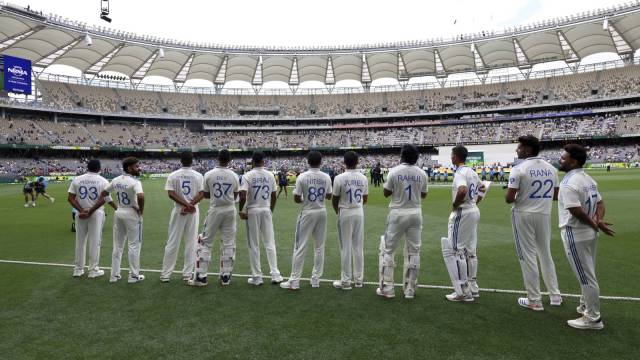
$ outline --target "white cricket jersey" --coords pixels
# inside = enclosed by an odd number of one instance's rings
[[[174,191],[176,195],[186,202],[189,203],[197,196],[199,192],[204,190],[203,183],[204,183],[203,176],[198,172],[189,167],[183,167],[171,173],[167,179],[165,186],[165,191]],[[183,206],[174,201],[174,205],[177,209]]]
[[[597,202],[602,200],[601,196],[597,188],[597,183],[581,168],[567,172],[560,185],[558,203],[559,227],[562,228],[566,226],[570,226],[579,229],[592,229],[589,225],[582,223],[569,212],[568,208],[581,207],[591,217],[595,216]]]
[[[105,191],[110,192],[116,192],[118,203],[118,210],[132,210],[138,207],[137,194],[143,193],[141,182],[139,180],[128,174],[123,174],[113,179],[106,188]]]
[[[257,167],[243,175],[240,191],[246,191],[247,193],[245,209],[256,208],[270,208],[271,197],[271,193],[276,192],[277,189],[274,175],[263,167]]]
[[[343,173],[335,177],[333,187],[333,196],[339,196],[339,208],[343,209],[360,208],[363,206],[363,196],[368,194],[368,180],[358,169],[348,169]]]
[[[421,209],[421,193],[427,193],[428,189],[427,178],[426,174],[423,170],[416,166],[403,163],[391,169],[387,176],[387,180],[384,185],[384,189],[392,191],[392,199],[389,205],[389,209]]]
[[[558,185],[558,178],[557,171],[553,166],[543,159],[539,157],[533,157],[527,159],[513,168],[510,174],[508,188],[517,189],[517,195],[512,208],[517,211],[547,214],[551,214],[554,190]]]
[[[476,172],[468,166],[461,166],[455,171],[452,187],[452,202],[455,202],[456,197],[459,187],[466,186],[467,188],[467,193],[462,204],[461,203],[460,208],[465,209],[476,207],[476,201],[478,193],[478,188],[480,185],[480,180]]]
[[[93,207],[102,192],[110,183],[103,177],[97,173],[88,172],[73,179],[67,192],[76,195],[76,200],[83,209],[88,209]],[[113,201],[110,196],[104,198],[106,203]],[[96,211],[102,211],[103,207],[102,206]]]
[[[239,184],[238,175],[230,169],[226,167],[217,167],[205,173],[204,180],[204,191],[210,194],[210,208],[234,206],[235,202],[234,192],[235,193],[239,192]]]
[[[331,179],[329,175],[321,171],[317,168],[312,168],[297,177],[295,187],[292,194],[301,196],[303,201],[302,206],[302,210],[310,210],[325,209],[325,196],[332,193]]]

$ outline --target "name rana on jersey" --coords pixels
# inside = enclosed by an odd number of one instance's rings
[[[533,177],[548,177],[553,176],[553,172],[549,169],[530,169],[529,172],[530,176]]]

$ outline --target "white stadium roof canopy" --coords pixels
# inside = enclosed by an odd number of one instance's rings
[[[161,76],[179,84],[191,79],[206,80],[220,86],[235,79],[259,86],[268,81],[280,81],[295,86],[306,81],[318,81],[330,86],[341,80],[355,80],[366,86],[376,79],[391,78],[403,82],[415,77],[432,76],[443,78],[455,73],[475,72],[482,75],[493,69],[516,67],[525,70],[536,64],[557,61],[577,64],[587,56],[600,53],[616,53],[624,59],[631,57],[640,47],[640,2],[605,9],[600,9],[578,15],[553,19],[526,26],[457,36],[457,38],[355,46],[289,48],[233,46],[191,43],[123,32],[96,26],[90,26],[54,15],[45,15],[13,5],[0,5],[0,53],[30,59],[36,67],[46,68],[51,65],[61,64],[75,68],[86,74],[96,74],[106,71],[118,72],[138,81],[148,76]]]

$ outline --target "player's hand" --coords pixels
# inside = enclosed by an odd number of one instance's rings
[[[248,217],[247,213],[244,212],[240,212],[239,215],[242,220],[247,220],[248,218]]]
[[[599,229],[607,235],[609,236],[613,236],[615,235],[615,231],[610,227],[614,224],[600,220],[602,221],[598,221],[597,225]]]

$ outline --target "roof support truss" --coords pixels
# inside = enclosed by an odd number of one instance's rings
[[[521,70],[528,69],[532,68],[532,65],[531,65],[527,56],[520,45],[519,41],[514,36],[513,40],[514,50],[518,67]]]
[[[142,65],[136,70],[132,76],[133,79],[143,79],[151,66],[157,57],[159,53],[160,50],[158,49],[150,55]]]
[[[38,66],[46,67],[52,64],[56,60],[60,57],[65,54],[79,42],[83,37],[79,37],[74,39],[70,42],[64,46],[49,54],[40,59],[36,64]]]
[[[327,62],[325,78],[325,84],[328,85],[335,85],[335,81],[333,65],[332,57],[328,55],[327,60]]]
[[[366,54],[362,54],[361,78],[361,82],[365,88],[366,89],[371,83],[372,82],[369,70],[369,68]]]
[[[436,78],[445,78],[447,77],[446,70],[444,67],[440,54],[438,49],[434,49],[434,59],[436,70]]]
[[[37,31],[38,31],[43,27],[41,26],[37,26],[39,27],[32,28],[8,38],[4,39],[0,45],[0,50],[2,50],[7,49],[15,44],[20,41],[28,37]]]
[[[186,78],[188,73],[189,73],[190,68],[195,55],[195,53],[192,53],[187,59],[178,73],[174,79],[174,82],[182,83],[186,82]]]
[[[86,69],[86,73],[93,74],[97,74],[101,72],[102,70],[120,50],[124,47],[124,43],[121,43],[117,46],[110,52],[105,56],[95,63],[87,70]]]
[[[566,38],[564,34],[561,30],[557,30],[557,34],[560,45],[562,49],[566,64],[567,63],[577,63],[581,60],[577,53],[573,48]]]
[[[471,49],[474,59],[475,70],[476,74],[487,74],[488,70],[486,68],[485,63],[481,55],[477,49],[474,44],[472,44]],[[485,78],[486,80],[486,75]]]
[[[631,53],[633,53],[633,49],[627,40],[621,35],[612,21],[608,21],[608,26],[607,28],[611,36],[613,41],[616,48],[617,53],[622,57]]]
[[[219,85],[223,86],[225,84],[226,80],[226,75],[228,60],[228,56],[225,56],[221,65],[218,70],[218,71],[214,80],[214,85]]]
[[[297,57],[294,57],[292,61],[292,65],[289,80],[289,82],[288,82],[290,86],[295,86],[299,85],[299,79],[298,66]]]
[[[397,79],[400,83],[404,82],[406,83],[409,79],[408,73],[406,69],[405,63],[402,55],[400,51],[397,54],[397,62],[398,66],[397,71]]]
[[[261,86],[263,83],[262,75],[263,69],[263,60],[262,56],[258,56],[258,61],[254,70],[254,75],[252,79],[252,85],[255,86]]]

